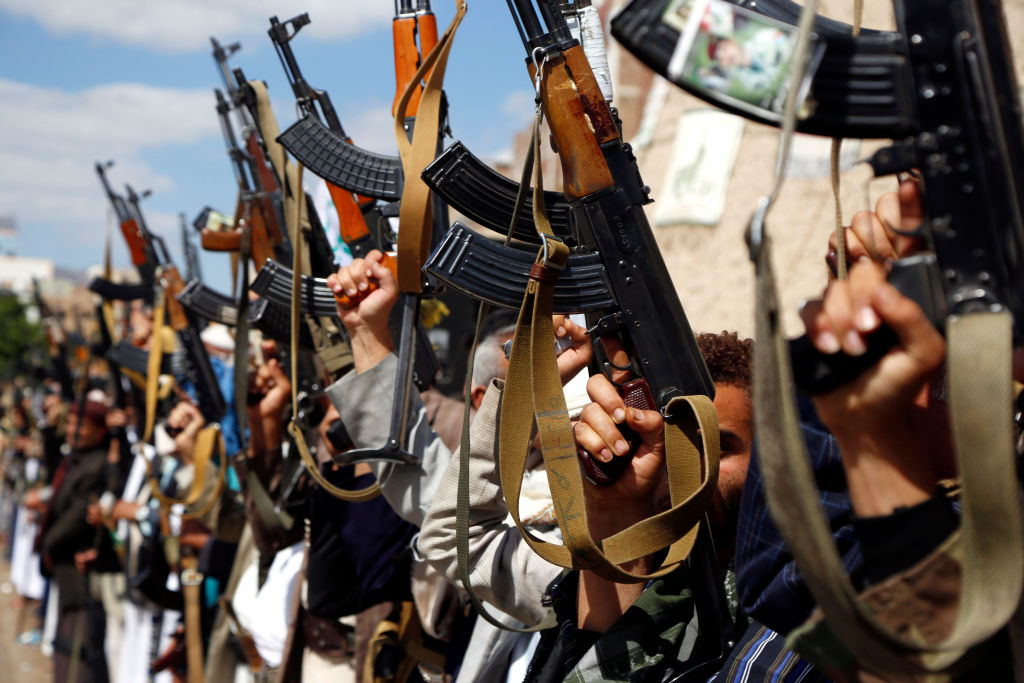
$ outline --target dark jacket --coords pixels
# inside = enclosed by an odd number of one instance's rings
[[[74,564],[75,553],[94,547],[97,540],[97,529],[86,522],[86,515],[89,504],[101,496],[106,487],[106,447],[99,446],[85,452],[70,455],[64,472],[50,502],[50,507],[41,537],[40,552],[45,566],[49,565],[60,592],[61,609],[83,606],[88,597],[88,586],[85,575],[77,571]]]

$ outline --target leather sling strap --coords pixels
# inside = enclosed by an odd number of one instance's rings
[[[267,150],[268,157],[277,175],[281,180],[283,211],[289,238],[293,245],[300,237],[300,227],[295,218],[302,215],[297,210],[297,204],[303,203],[305,198],[295,164],[288,161],[284,147],[276,141],[280,133],[279,127],[271,106],[268,90],[262,81],[248,81],[255,94],[257,105],[259,133]],[[303,267],[302,272],[309,273],[309,258],[306,254],[300,261]]]
[[[288,425],[288,431],[310,476],[327,492],[336,498],[350,502],[360,502],[372,499],[380,495],[380,489],[377,483],[356,491],[347,490],[333,485],[320,473],[319,466],[310,451],[301,427],[295,420],[298,413],[298,387],[297,382],[298,364],[298,338],[300,311],[301,262],[303,238],[299,236],[293,243],[293,278],[292,285],[290,345],[291,349],[291,370],[292,418]],[[295,224],[300,225],[303,203],[299,202],[296,206]],[[297,170],[298,189],[301,193],[301,181],[303,173],[303,165],[299,162]]]
[[[200,595],[203,576],[198,570],[198,558],[193,555],[183,555],[181,559],[180,579],[184,599],[186,652],[187,664],[187,683],[203,683],[204,678],[203,663],[203,647],[201,627],[201,616]]]
[[[440,114],[443,102],[443,83],[447,62],[456,32],[467,10],[466,0],[455,0],[456,12],[451,22],[433,49],[424,57],[420,66],[407,85],[395,109],[395,134],[404,173],[404,183],[400,205],[399,230],[397,245],[397,277],[400,290],[407,293],[422,293],[422,268],[429,252],[432,219],[430,190],[421,177],[422,170],[436,157],[439,132]],[[405,130],[406,108],[411,98],[418,89],[425,76],[426,80],[423,89],[411,143]]]
[[[414,604],[410,601],[403,601],[397,605],[397,621],[390,616],[379,624],[370,640],[368,655],[364,664],[363,680],[375,683],[384,683],[388,681],[400,682],[409,680],[420,661],[442,671],[445,665],[445,656],[423,645],[422,627]],[[398,649],[400,657],[395,675],[386,678],[376,675],[375,663],[382,650],[390,645]]]
[[[249,271],[252,249],[251,203],[246,202],[243,213],[242,238],[238,255],[240,264],[241,280],[235,279],[237,290],[237,315],[234,340],[235,346],[233,357],[233,395],[238,433],[241,440],[245,440],[247,417],[247,405],[249,358],[249,324],[248,320],[249,304]]]
[[[162,355],[162,337],[160,333],[164,325],[165,309],[165,291],[163,287],[158,285],[155,290],[152,333],[149,340],[150,346],[147,367],[145,395],[145,427],[141,442],[148,442],[151,438],[155,420],[158,388]]]
[[[768,505],[810,589],[834,634],[864,668],[892,677],[943,671],[961,657],[967,648],[991,636],[1007,622],[1018,606],[1024,581],[1024,541],[1015,467],[1012,424],[1011,337],[1012,321],[1008,312],[978,313],[947,319],[947,360],[952,430],[962,484],[962,588],[956,621],[948,638],[930,646],[885,628],[859,598],[838,555],[820,500],[798,421],[788,349],[781,330],[781,315],[771,261],[771,242],[766,233],[765,216],[781,185],[796,115],[796,88],[791,86],[784,115],[775,187],[756,212],[748,234],[756,273],[754,413]],[[818,2],[809,0],[801,16],[793,82],[801,82],[802,57]]]
[[[542,107],[538,107],[533,134],[534,160],[534,222],[543,243],[532,270],[514,336],[501,410],[499,460],[502,487],[511,517],[530,547],[546,560],[561,567],[591,570],[608,580],[625,583],[649,581],[675,570],[693,548],[700,522],[714,492],[718,471],[719,439],[717,417],[711,400],[701,395],[676,398],[666,406],[665,453],[672,507],[596,543],[590,534],[576,443],[569,419],[555,357],[552,318],[554,285],[569,255],[568,247],[555,237],[546,216],[540,158]],[[535,421],[552,497],[564,544],[552,544],[532,535],[519,519],[519,499],[532,426]],[[635,574],[617,566],[646,557],[668,545],[668,552],[661,568],[649,574]],[[537,72],[543,79],[554,61],[545,59]]]
[[[174,505],[180,504],[188,508],[194,508],[182,517],[197,519],[206,516],[219,499],[224,489],[228,464],[222,432],[218,424],[211,424],[201,429],[197,435],[193,458],[194,468],[192,482],[188,494],[180,499],[168,496],[161,491],[156,474],[152,470],[151,462],[146,459],[146,474],[150,487],[152,496],[158,501],[162,508],[169,509]],[[213,490],[203,503],[196,508],[202,496],[205,487],[206,475],[209,463],[214,455],[219,458],[217,480]]]

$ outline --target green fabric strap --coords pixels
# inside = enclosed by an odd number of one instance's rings
[[[290,345],[291,351],[291,369],[292,418],[288,425],[288,431],[310,476],[328,493],[336,498],[350,502],[360,502],[372,499],[381,494],[378,482],[357,491],[343,489],[332,484],[320,473],[318,464],[311,453],[300,425],[295,421],[298,414],[298,340],[301,294],[300,289],[302,269],[302,246],[304,238],[300,233],[293,242],[293,279],[292,283]],[[304,202],[300,201],[295,204],[296,214],[294,224],[297,226],[302,224],[302,209]],[[302,193],[302,178],[304,167],[300,162],[297,166],[297,192]]]

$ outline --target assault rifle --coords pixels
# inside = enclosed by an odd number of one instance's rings
[[[556,285],[555,312],[586,312],[593,321],[591,333],[597,336],[620,335],[632,359],[631,370],[648,379],[659,410],[676,396],[699,394],[713,396],[715,390],[641,206],[648,201],[630,146],[623,142],[612,113],[599,92],[580,91],[580,104],[573,104],[574,115],[558,111],[553,103],[546,103],[548,118],[558,149],[575,151],[560,156],[566,180],[565,195],[570,202],[576,247]],[[499,245],[457,224],[432,254],[426,270],[442,281],[481,300],[502,306],[519,307],[535,253]],[[556,10],[543,1],[539,6],[553,29],[545,33],[527,0],[513,0],[523,24],[524,45],[530,53],[561,55],[570,66],[578,87],[597,85],[586,78],[590,66]],[[588,129],[588,118],[595,130]]]
[[[142,298],[149,299],[152,295],[156,262],[156,257],[140,229],[139,225],[129,210],[124,197],[114,192],[106,175],[106,169],[114,165],[113,161],[95,162],[95,169],[114,210],[130,254],[133,265],[138,269],[142,284],[142,288],[133,288],[127,285],[121,285],[98,278],[91,283],[90,288],[105,298],[124,301]]]
[[[623,142],[615,115],[603,96],[578,40],[573,38],[556,2],[538,0],[546,31],[530,0],[510,0],[543,106],[562,165],[565,193],[572,215],[571,253],[554,286],[554,311],[586,312],[591,336],[619,338],[630,359],[626,366],[638,379],[620,388],[628,405],[658,410],[678,419],[676,398],[698,395],[714,397],[713,384],[642,207],[649,200],[630,147]],[[546,280],[538,253],[500,245],[457,225],[433,253],[425,269],[453,287],[492,304],[521,307],[530,278]],[[714,555],[705,525],[689,560],[696,580],[701,582],[697,604],[703,637],[720,645],[719,657],[725,655],[729,619],[720,583],[716,579]],[[617,457],[612,467],[600,465],[588,453],[579,453],[587,476],[596,484],[612,483],[629,460]],[[556,446],[557,456],[544,455],[555,490],[564,509],[579,507],[562,476],[576,467],[575,458],[561,474],[552,474],[553,464],[566,458]],[[578,567],[593,558],[577,551],[571,527],[563,527],[563,536]],[[517,455],[506,451],[505,412],[503,408],[502,459]],[[701,485],[705,496],[713,486],[713,474]],[[525,368],[514,348],[512,360],[520,372]],[[623,369],[607,359],[603,370]],[[684,508],[674,497],[672,514]],[[519,446],[525,451],[528,434],[522,434]],[[559,239],[547,237],[544,252]],[[514,380],[511,364],[505,392]],[[535,418],[540,424],[542,408],[534,407]],[[718,658],[700,668],[716,669]],[[547,397],[533,397],[547,407]],[[580,515],[566,515],[565,525]],[[538,553],[545,550],[527,539]],[[701,512],[693,508],[693,520]],[[547,431],[550,422],[537,430]],[[554,486],[556,476],[562,487]]]
[[[889,279],[919,304],[940,331],[948,316],[1003,309],[1013,312],[1015,341],[1024,340],[1024,224],[1024,153],[1019,96],[1001,4],[987,0],[926,3],[913,0],[894,0],[898,32],[863,31],[855,38],[849,26],[818,16],[813,31],[826,46],[821,63],[811,81],[809,115],[797,122],[797,131],[834,137],[887,138],[895,142],[875,152],[868,161],[876,177],[917,170],[922,176],[926,218],[919,231],[929,251],[897,262]],[[613,34],[636,56],[664,76],[680,33],[661,20],[669,0],[633,0],[612,23]],[[853,359],[839,353],[827,358],[815,353],[805,337],[794,342],[796,384],[813,393],[838,386],[875,363],[896,341],[887,329],[872,336],[867,355]],[[732,3],[790,25],[796,24],[801,8],[787,0]],[[719,97],[680,78],[675,83],[700,97],[751,119],[777,123],[755,111],[737,110]],[[758,249],[758,236],[754,233],[751,249]]]
[[[290,247],[286,233],[281,227],[285,224],[280,182],[268,162],[256,124],[245,103],[245,97],[234,80],[227,62],[229,56],[241,48],[238,42],[224,47],[212,36],[213,56],[223,83],[227,97],[219,89],[215,89],[218,116],[228,152],[241,193],[240,200],[244,206],[236,218],[246,218],[247,226],[251,228],[251,243],[252,259],[257,270],[271,257],[286,261],[291,258]],[[239,147],[230,115],[232,109],[238,119],[244,147]]]
[[[186,284],[178,299],[184,307],[194,314],[208,321],[216,322],[229,327],[236,327],[238,320],[238,309],[235,301],[226,295],[211,289],[199,280],[192,280]],[[267,337],[284,344],[290,342],[290,314],[286,308],[273,304],[265,297],[250,302],[247,315],[249,324]],[[314,347],[309,330],[305,325],[300,325],[299,344],[303,350],[313,351]],[[276,261],[270,260],[267,265],[273,268],[282,267]]]
[[[41,296],[38,279],[32,278],[33,296],[38,309],[41,322],[47,341],[48,355],[50,359],[55,377],[61,386],[62,393],[67,400],[74,400],[74,384],[67,360],[68,348],[68,337],[59,318]]]
[[[182,241],[183,252],[186,264],[186,279],[190,281],[202,279],[197,247],[190,238],[188,229],[184,213],[180,213],[179,217]]]
[[[185,285],[178,270],[171,261],[165,244],[162,239],[148,230],[139,203],[140,199],[131,186],[126,186],[127,204],[130,214],[135,220],[146,246],[155,257],[154,276],[158,279],[157,293],[165,297],[165,304],[169,326],[176,332],[183,351],[183,377],[195,387],[200,411],[208,422],[217,422],[223,416],[226,404],[199,333],[199,323],[196,317],[182,306],[177,297],[184,289]]]
[[[303,14],[281,23],[276,16],[270,19],[271,27],[268,31],[295,96],[297,105],[303,116],[303,120],[312,120],[321,125],[325,122],[330,132],[347,145],[352,145],[342,126],[328,94],[324,90],[312,88],[303,76],[290,44],[301,28],[311,22],[308,14]],[[307,166],[309,170],[324,178],[338,214],[341,235],[354,257],[363,257],[372,249],[381,247],[386,241],[382,232],[386,224],[371,198],[361,197],[357,202],[347,184],[335,182],[319,173],[316,168]],[[294,154],[286,141],[287,130],[277,139],[289,152]],[[303,157],[295,157],[305,165]],[[398,188],[400,197],[401,184]],[[374,232],[369,229],[372,224]]]
[[[322,90],[312,88],[303,76],[290,44],[298,31],[310,21],[307,13],[282,22],[275,17],[271,18],[271,28],[269,32],[305,120],[316,121],[321,127],[326,120],[326,130],[346,145],[352,146],[343,129],[328,94]],[[353,197],[351,188],[340,186],[325,178],[339,215],[341,235],[354,256],[361,257],[373,249],[385,248],[389,241],[385,239],[386,222],[378,211],[370,206],[373,202],[369,200],[360,206]],[[392,322],[392,328],[400,333],[407,327],[415,332],[415,352],[408,355],[409,361],[413,363],[412,376],[417,387],[423,390],[432,384],[437,372],[438,364],[428,337],[420,322],[412,317],[400,326]],[[266,273],[261,272],[252,285],[252,290],[276,303],[290,302],[292,272],[286,267],[274,263],[274,268]],[[331,315],[336,314],[333,294],[326,286],[324,281],[303,276],[302,291],[312,293],[302,299],[303,310],[311,311],[305,304],[314,301],[330,302]],[[278,139],[284,147],[294,154],[286,141],[287,130]],[[394,271],[395,261],[390,257],[385,264]],[[396,198],[400,197],[401,187],[399,183]],[[369,226],[374,224],[377,229],[371,233]],[[399,347],[404,349],[404,341],[399,341]],[[319,278],[325,278],[330,273],[323,273]],[[401,171],[401,166],[396,157],[395,161]]]
[[[258,270],[270,258],[288,259],[288,251],[285,247],[284,234],[280,227],[283,221],[280,203],[280,194],[275,181],[274,190],[276,197],[270,193],[254,189],[259,186],[252,181],[256,177],[246,160],[251,156],[239,148],[230,118],[231,105],[220,89],[214,89],[217,102],[216,108],[222,132],[240,192],[234,229],[227,231],[213,231],[203,226],[201,230],[203,248],[209,251],[241,252],[245,239],[244,232],[248,231],[247,257],[251,257],[253,263]]]

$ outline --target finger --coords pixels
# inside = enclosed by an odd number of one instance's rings
[[[919,183],[916,179],[911,177],[901,183],[898,191],[900,214],[899,225],[901,230],[905,232],[912,232],[919,229],[924,219],[924,213],[922,191]]]
[[[832,328],[843,351],[850,355],[857,356],[862,355],[866,350],[866,345],[863,338],[854,326],[853,313],[850,297],[849,281],[834,281],[826,294],[823,304],[823,312]]]
[[[841,347],[838,334],[824,310],[823,302],[819,300],[813,300],[806,303],[800,310],[800,315],[803,321],[808,335],[817,350],[825,354],[830,355],[839,351]]]
[[[645,410],[629,407],[626,410],[626,422],[648,447],[654,447],[660,445],[664,439],[664,419],[657,410]]]
[[[573,427],[576,442],[578,447],[586,451],[592,455],[598,460],[606,463],[611,461],[614,456],[602,438],[587,424],[580,422],[576,422]]]
[[[611,416],[595,403],[592,403],[583,408],[579,424],[583,427],[577,427],[577,431],[585,431],[584,427],[588,428],[596,438],[587,438],[584,447],[604,462],[610,461],[613,455],[626,455],[630,449],[629,444],[623,436]]]
[[[862,253],[856,253],[851,250],[848,254],[848,260],[854,262],[861,257],[866,255],[873,260],[880,261],[896,257],[896,252],[889,235],[880,219],[875,213],[868,211],[861,211],[856,214],[851,221],[850,229],[847,234],[852,233],[863,247]],[[887,201],[885,197],[878,201],[880,206]],[[888,203],[892,203],[895,197],[890,196]]]
[[[601,343],[608,361],[611,365],[611,380],[617,383],[624,383],[633,377],[632,373],[628,370],[621,369],[630,365],[630,358],[618,337],[612,336],[600,337]]]
[[[940,366],[944,360],[946,351],[944,339],[927,318],[917,303],[901,294],[891,284],[883,283],[873,291],[871,299],[872,304],[884,323],[896,333],[904,350],[917,361],[921,377],[929,374]]]
[[[395,274],[397,269],[397,263],[394,257],[390,254],[385,254],[379,251],[375,253],[380,254],[380,258],[373,261],[367,259],[366,274],[374,279],[379,287],[389,291],[397,289],[397,283]]]
[[[881,325],[881,321],[874,309],[872,302],[872,294],[878,287],[886,281],[886,270],[879,264],[863,259],[856,264],[850,271],[850,305],[852,312],[854,327],[860,332],[866,334],[874,331]]]
[[[350,264],[347,272],[355,288],[359,292],[364,292],[368,289],[369,285],[367,274],[367,264],[365,259],[355,258]]]
[[[352,265],[340,268],[335,275],[340,291],[335,294],[340,293],[352,297],[356,296],[358,291],[352,277]]]
[[[606,376],[598,374],[590,377],[587,383],[587,392],[592,401],[611,417],[616,424],[620,424],[626,419],[625,404],[617,389]]]

